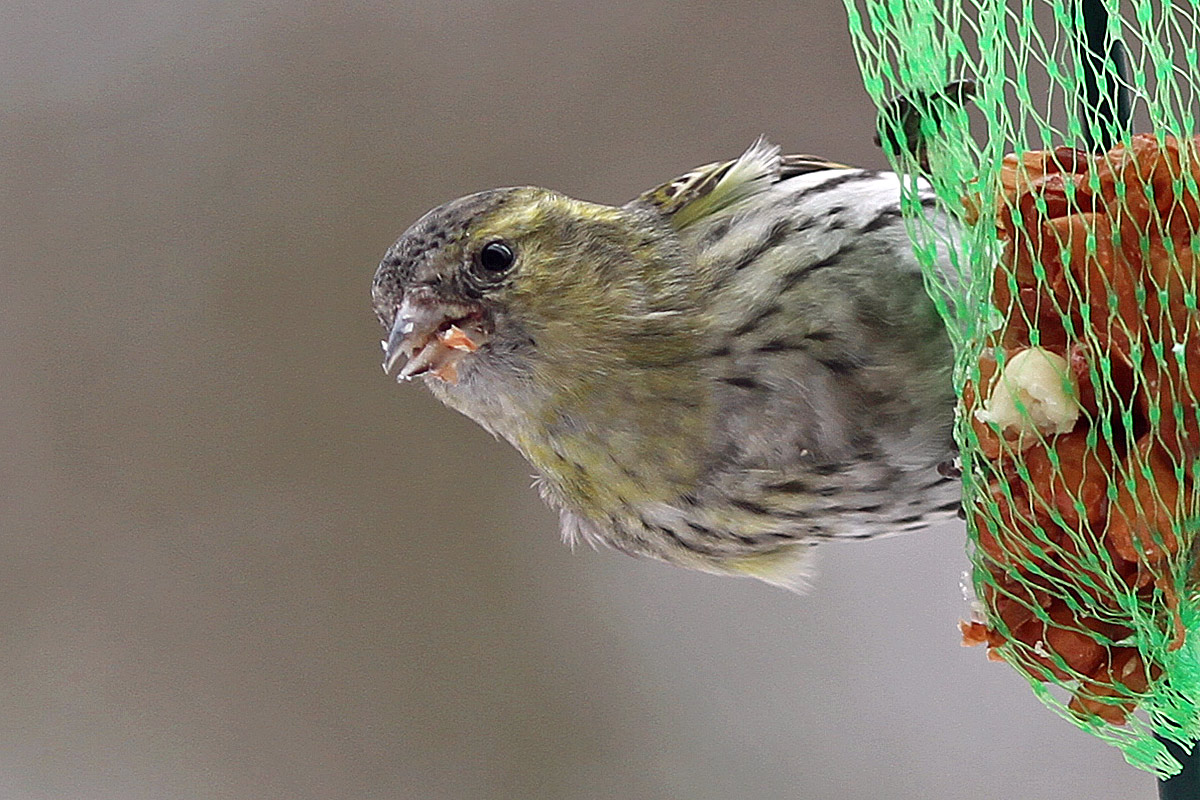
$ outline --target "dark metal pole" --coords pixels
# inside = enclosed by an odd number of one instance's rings
[[[1130,92],[1128,86],[1128,66],[1123,44],[1115,40],[1106,46],[1106,32],[1109,16],[1103,0],[1080,0],[1084,27],[1081,56],[1085,66],[1084,72],[1087,114],[1099,129],[1099,139],[1095,138],[1089,125],[1084,126],[1087,149],[1096,152],[1109,149],[1128,127],[1131,116]]]
[[[1166,780],[1160,781],[1158,785],[1158,795],[1161,800],[1198,800],[1200,793],[1200,748],[1194,748],[1190,754],[1186,752],[1175,743],[1162,740],[1170,752],[1183,766],[1183,770],[1178,774]]]

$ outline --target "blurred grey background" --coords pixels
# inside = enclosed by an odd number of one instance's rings
[[[960,524],[906,538],[824,548],[815,590],[799,597],[754,582],[698,575],[607,552],[568,552],[517,454],[413,387],[384,378],[367,292],[375,263],[392,240],[428,207],[489,185],[543,184],[592,201],[620,202],[699,163],[735,155],[761,132],[790,149],[881,167],[840,3],[556,2],[552,0],[236,3],[41,0],[0,6],[3,135],[0,142],[0,794],[5,799],[648,798],[1152,798],[1154,781],[1041,706],[1014,672],[958,645],[964,534]]]

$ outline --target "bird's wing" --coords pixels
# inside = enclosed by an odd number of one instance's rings
[[[760,138],[736,160],[706,164],[640,195],[632,203],[652,206],[668,218],[676,229],[682,229],[696,221],[757,193],[777,182],[801,174],[828,169],[846,169],[846,165],[809,155],[780,155],[779,148]]]
[[[803,174],[830,169],[853,169],[851,165],[836,162],[817,156],[805,154],[791,154],[780,156],[780,171],[778,179],[782,180]]]

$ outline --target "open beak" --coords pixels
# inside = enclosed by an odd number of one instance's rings
[[[457,364],[466,355],[478,349],[487,339],[480,309],[454,304],[406,299],[399,309],[387,340],[381,343],[384,355],[382,367],[389,376],[403,360],[403,366],[397,374],[397,381],[405,381],[427,373],[449,383],[457,383]]]

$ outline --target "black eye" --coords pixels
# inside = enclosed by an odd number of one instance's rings
[[[486,274],[490,276],[499,276],[511,268],[515,259],[514,253],[511,247],[503,241],[494,241],[485,245],[479,252],[476,259],[479,267]]]

